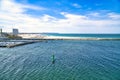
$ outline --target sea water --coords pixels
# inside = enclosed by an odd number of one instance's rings
[[[120,41],[89,41],[71,40],[48,40],[47,42],[45,41],[27,45],[11,48],[0,48],[0,80],[120,80]],[[53,65],[52,60],[52,55],[54,55],[55,59],[55,63]]]
[[[87,38],[120,38],[120,34],[70,34],[56,33],[43,33],[43,35],[51,36],[64,37],[74,37]]]

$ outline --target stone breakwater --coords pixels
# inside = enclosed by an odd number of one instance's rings
[[[19,46],[33,43],[38,42],[40,41],[38,40],[8,40],[6,41],[1,41],[0,43],[0,47],[5,47],[9,48]]]

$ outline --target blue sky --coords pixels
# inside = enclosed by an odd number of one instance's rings
[[[98,12],[103,11],[103,13],[109,12],[113,12],[120,13],[120,0],[17,0],[15,1],[23,4],[29,4],[39,6],[47,9],[42,11],[29,10],[27,11],[29,15],[30,14],[34,15],[48,14],[52,16],[59,17],[63,17],[60,14],[60,12],[66,12],[74,14],[81,14],[83,15],[93,11],[94,12]]]
[[[12,28],[18,28],[20,32],[50,32],[69,33],[120,33],[120,0],[0,0],[0,25],[1,23],[0,28],[3,28],[4,31],[6,31],[10,32]]]

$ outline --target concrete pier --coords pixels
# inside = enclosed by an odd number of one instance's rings
[[[10,48],[18,46],[27,45],[25,44],[30,44],[38,42],[41,42],[37,40],[10,40],[12,41],[8,40],[10,41],[1,41],[0,43],[0,47],[5,47]]]

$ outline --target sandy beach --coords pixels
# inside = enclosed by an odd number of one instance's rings
[[[50,36],[39,34],[31,34],[33,33],[29,34],[30,33],[26,34],[28,33],[24,34],[19,34],[18,36],[22,37],[24,39],[44,39],[48,40],[46,39],[50,40],[48,39],[53,40],[120,40],[120,38],[100,38],[86,37],[71,37],[57,36]]]

